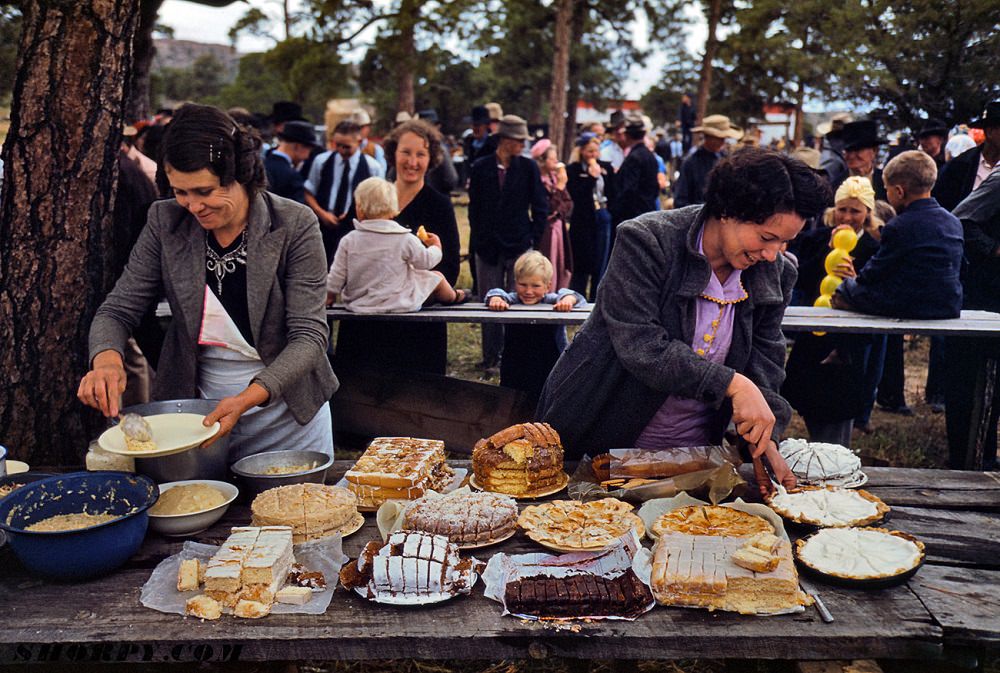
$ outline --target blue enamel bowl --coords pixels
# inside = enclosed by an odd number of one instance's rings
[[[159,497],[159,488],[146,476],[110,472],[80,472],[54,476],[28,484],[0,500],[0,529],[5,531],[10,546],[27,571],[52,579],[64,581],[78,581],[106,574],[123,565],[139,548],[147,530],[149,509]],[[116,519],[83,529],[53,532],[37,532],[24,530],[30,525],[54,516],[81,512],[92,514],[114,514]]]

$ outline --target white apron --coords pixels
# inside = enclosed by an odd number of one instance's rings
[[[199,393],[203,399],[221,399],[239,394],[265,366],[256,350],[243,337],[235,323],[211,289],[206,285],[201,331],[199,335]],[[319,451],[333,456],[332,420],[328,403],[323,405],[309,422],[303,426],[296,421],[284,400],[273,399],[266,407],[255,406],[245,412],[232,430],[229,451],[230,464],[248,455],[271,451],[300,449]]]

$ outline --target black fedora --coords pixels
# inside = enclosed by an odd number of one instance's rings
[[[610,116],[608,127],[611,129],[615,129],[623,127],[626,125],[626,117],[623,110],[615,110]]]
[[[473,108],[471,112],[471,123],[475,125],[482,125],[489,124],[491,120],[489,111],[485,106],[481,105]]]
[[[844,125],[841,137],[843,144],[843,150],[848,151],[870,147],[874,147],[887,143],[887,139],[878,137],[878,132],[877,123],[873,120],[861,120],[848,123]]]
[[[271,114],[268,118],[272,123],[276,124],[291,121],[305,121],[302,112],[302,108],[300,104],[290,101],[278,101],[272,104],[272,110]]]
[[[281,131],[277,133],[278,138],[283,141],[299,143],[304,145],[313,146],[317,145],[315,133],[312,124],[304,121],[292,120],[285,123]]]
[[[973,128],[982,128],[1000,126],[1000,100],[987,103],[979,119],[972,121],[968,125]]]
[[[916,135],[917,139],[933,135],[947,137],[950,129],[942,120],[934,118],[927,118]]]

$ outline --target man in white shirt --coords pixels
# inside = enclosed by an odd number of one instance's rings
[[[969,123],[969,127],[982,129],[985,137],[984,142],[978,147],[967,151],[952,159],[943,169],[934,190],[933,195],[944,208],[952,210],[973,191],[977,189],[990,174],[997,170],[1000,165],[1000,100],[987,103],[980,118]]]
[[[372,157],[362,153],[360,149],[361,137],[361,128],[354,121],[341,121],[334,129],[328,140],[331,150],[317,156],[313,162],[305,186],[305,202],[316,214],[321,227],[328,265],[331,263],[339,240],[352,229],[356,214],[353,198],[354,190],[360,182],[369,177],[385,177],[381,165]]]

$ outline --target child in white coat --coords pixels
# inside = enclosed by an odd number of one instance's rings
[[[332,304],[336,295],[340,295],[346,309],[360,313],[388,313],[417,311],[431,299],[446,304],[460,303],[466,300],[466,292],[453,288],[440,272],[431,271],[442,259],[441,241],[437,235],[424,232],[420,238],[405,227],[392,220],[399,212],[396,188],[385,179],[372,177],[362,181],[355,190],[354,197],[358,217],[354,230],[346,235],[340,242],[327,278],[327,305]]]

